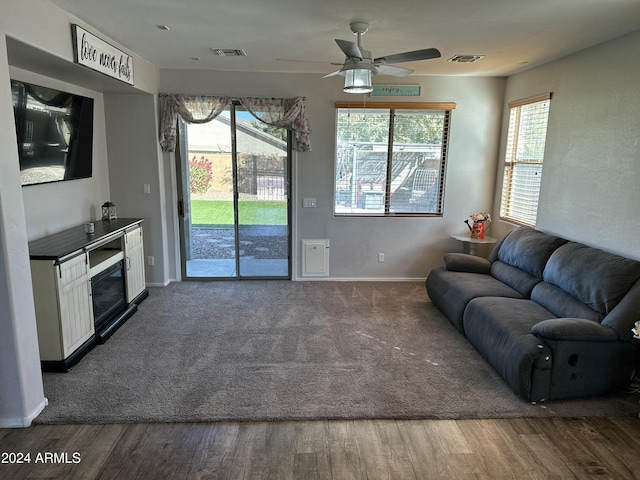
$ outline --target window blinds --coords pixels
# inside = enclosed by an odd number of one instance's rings
[[[397,104],[382,102],[366,104],[337,102],[335,199],[334,215],[382,216],[403,215],[442,215],[447,152],[448,145],[452,103],[403,103]]]
[[[534,226],[536,222],[542,170],[544,156],[548,117],[551,94],[548,93],[510,103],[510,117],[505,159],[504,178],[501,211],[501,217],[509,221],[526,225]]]

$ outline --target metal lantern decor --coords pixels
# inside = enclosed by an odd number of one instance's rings
[[[105,221],[109,220],[108,221],[117,219],[116,209],[116,205],[111,202],[105,202],[102,206],[102,220]]]

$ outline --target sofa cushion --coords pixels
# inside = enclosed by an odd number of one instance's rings
[[[538,231],[529,227],[520,227],[509,234],[501,244],[498,253],[498,259],[505,264],[510,265],[526,272],[532,276],[541,279],[546,263],[554,251],[567,242],[567,240]]]
[[[445,268],[450,271],[473,273],[478,273],[489,274],[491,269],[491,265],[487,259],[473,255],[461,253],[448,253],[444,257]]]
[[[450,321],[460,332],[464,333],[462,321],[465,309],[469,301],[476,297],[489,296],[523,298],[518,292],[489,275],[474,273],[448,271],[441,267],[431,271],[425,282],[427,291],[431,300],[436,307],[445,314]]]
[[[640,278],[640,262],[632,260],[577,243],[571,242],[560,247],[552,254],[544,270],[543,280],[558,287],[574,298],[603,315],[607,315],[620,301],[631,288]],[[561,316],[577,316],[563,314]]]
[[[539,277],[533,276],[527,272],[516,267],[507,264],[500,261],[496,261],[491,266],[491,275],[520,293],[524,297],[529,298],[533,289],[541,280]]]
[[[527,399],[531,399],[532,391],[541,389],[533,383],[536,376],[534,370],[550,370],[552,366],[549,349],[531,332],[532,327],[541,321],[554,318],[553,314],[534,302],[526,299],[485,297],[472,300],[466,308],[464,316],[464,327],[466,335],[472,344],[510,386],[517,393]]]
[[[557,317],[566,317],[581,318],[591,320],[598,322],[602,321],[603,315],[599,312],[592,309],[555,285],[545,282],[541,282],[535,286],[531,294],[531,299],[551,312]]]

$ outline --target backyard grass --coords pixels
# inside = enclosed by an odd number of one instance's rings
[[[287,206],[286,202],[269,201],[241,201],[239,207],[239,225],[287,225]],[[233,201],[215,200],[191,200],[191,211],[192,225],[215,225],[230,226],[234,224],[233,207]]]

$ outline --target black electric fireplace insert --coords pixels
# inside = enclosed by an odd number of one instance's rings
[[[100,338],[100,333],[108,330],[110,323],[120,315],[126,308],[126,296],[123,269],[123,262],[122,260],[95,275],[91,280],[95,331]]]

